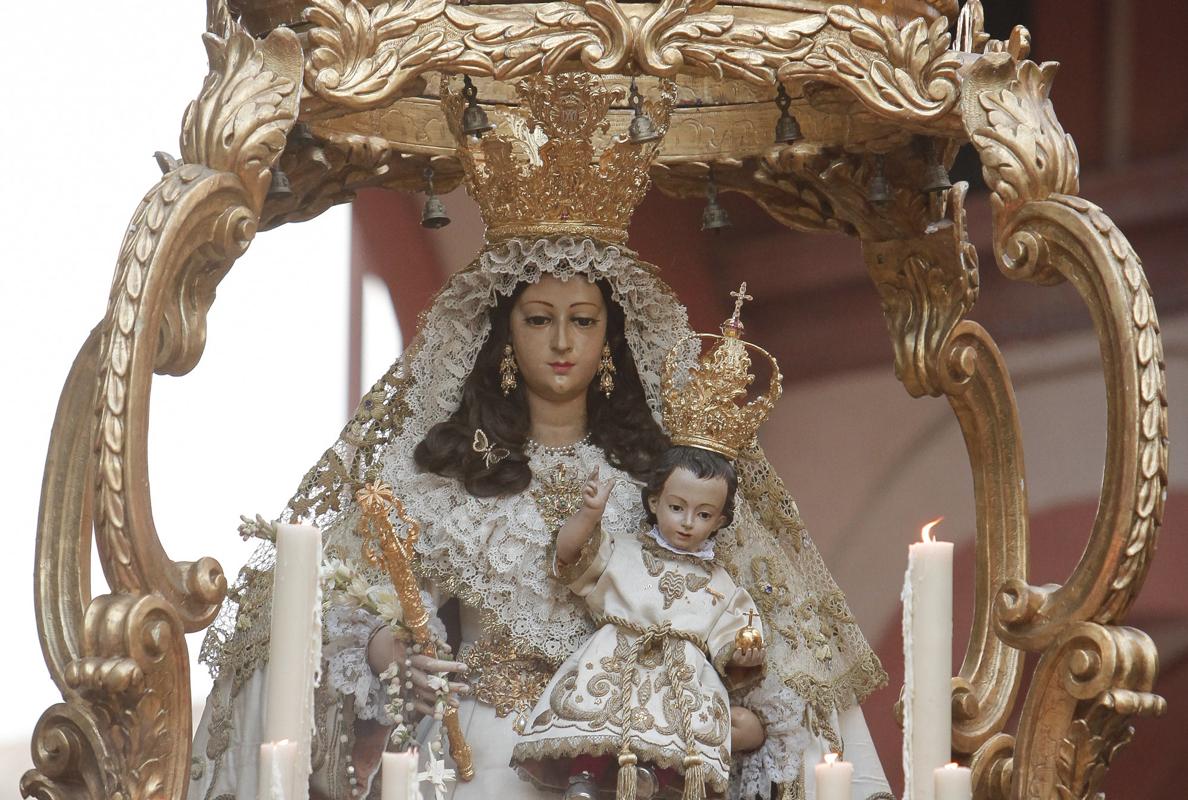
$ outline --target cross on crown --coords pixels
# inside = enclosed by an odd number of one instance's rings
[[[753,300],[753,297],[747,293],[747,284],[744,280],[737,291],[730,292],[730,296],[736,299],[732,315],[722,326],[723,335],[736,337],[742,334],[744,327],[740,317],[742,306],[745,301]]]

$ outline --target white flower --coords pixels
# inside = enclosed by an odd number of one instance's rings
[[[417,782],[429,782],[434,786],[435,800],[445,800],[447,783],[454,781],[456,776],[455,770],[445,768],[445,761],[440,759],[431,748],[427,756],[426,770],[417,774]]]
[[[380,618],[390,623],[402,621],[403,616],[402,608],[397,594],[390,586],[371,586],[367,591],[366,595],[369,604]]]
[[[352,576],[345,588],[345,592],[348,598],[358,605],[364,607],[369,607],[368,591],[371,587],[365,580],[358,576]]]
[[[354,571],[338,557],[330,557],[323,562],[320,568],[320,578],[324,586],[335,589],[342,587],[349,583],[354,576]]]

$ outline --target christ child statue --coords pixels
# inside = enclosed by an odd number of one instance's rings
[[[748,709],[730,706],[728,688],[748,688],[763,676],[764,650],[754,629],[741,636],[757,612],[751,597],[714,560],[714,535],[732,520],[737,479],[732,463],[722,455],[696,446],[673,446],[659,459],[641,495],[651,527],[635,535],[610,537],[599,526],[613,483],[591,475],[584,490],[582,507],[561,527],[556,540],[555,576],[585,601],[598,631],[560,667],[531,713],[511,759],[524,777],[542,786],[564,789],[569,800],[598,797],[600,787],[615,785],[617,800],[657,796],[700,798],[725,793],[729,772],[733,729],[752,748],[762,743],[762,725]]]

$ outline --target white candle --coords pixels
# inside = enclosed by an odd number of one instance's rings
[[[257,795],[258,800],[292,800],[292,788],[291,779],[295,772],[297,743],[283,740],[278,742],[264,743],[260,745],[260,756]]]
[[[951,760],[952,582],[953,543],[931,540],[930,531],[939,519],[924,527],[921,532],[922,542],[911,545],[902,598],[904,603],[903,626],[905,667],[904,712],[904,765],[906,796],[912,800],[934,800],[933,771]]]
[[[972,800],[972,788],[971,769],[949,762],[945,767],[934,770],[933,776],[936,800]]]
[[[817,800],[852,800],[851,787],[853,771],[853,765],[849,762],[839,760],[837,753],[826,753],[822,764],[817,765],[814,769]]]
[[[291,793],[284,800],[307,800],[311,764],[310,753],[313,724],[315,683],[321,660],[321,597],[319,575],[321,556],[321,534],[316,527],[278,523],[277,528],[269,661],[267,680],[263,739],[273,742],[287,740],[296,746],[290,774],[283,783]]]
[[[418,761],[417,751],[413,749],[405,752],[392,753],[386,752],[382,754],[381,795],[381,800],[413,800],[418,797],[416,780]]]

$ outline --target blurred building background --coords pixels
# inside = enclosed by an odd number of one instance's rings
[[[938,535],[957,542],[955,665],[961,663],[972,613],[974,507],[972,482],[960,430],[944,399],[911,399],[893,376],[891,349],[878,297],[864,267],[857,241],[839,235],[794,233],[782,227],[744,196],[722,195],[734,227],[715,235],[700,232],[701,202],[676,200],[653,191],[632,221],[631,245],[659,268],[687,305],[696,330],[713,330],[730,312],[729,292],[745,279],[755,300],[745,313],[749,336],[779,357],[786,379],[786,395],[760,438],[799,503],[804,519],[891,676],[890,685],[867,702],[866,713],[894,786],[901,786],[900,735],[891,713],[902,679],[899,593],[908,545],[924,522],[944,514]],[[1188,424],[1188,62],[1183,39],[1188,8],[1171,0],[1137,3],[1123,0],[990,2],[986,4],[988,31],[1004,40],[1014,24],[1026,24],[1033,36],[1032,59],[1062,62],[1052,95],[1058,117],[1080,149],[1083,196],[1103,207],[1130,239],[1145,264],[1164,331],[1173,442],[1171,484],[1159,550],[1142,595],[1127,620],[1155,637],[1162,661],[1158,688],[1172,710],[1164,720],[1139,720],[1134,742],[1123,750],[1106,783],[1111,797],[1180,798],[1184,793],[1178,767],[1188,755],[1188,741],[1181,735],[1188,698],[1188,544],[1181,535],[1188,516],[1185,449],[1173,444]],[[980,252],[981,297],[969,316],[991,331],[1007,358],[1021,410],[1031,516],[1031,583],[1063,582],[1075,565],[1094,522],[1104,460],[1105,395],[1098,350],[1088,313],[1071,285],[1048,288],[1010,282],[998,272],[991,249],[988,199],[976,157],[968,145],[960,155],[951,178],[970,182],[970,236]],[[459,190],[444,199],[454,223],[438,232],[419,227],[422,197],[367,192],[354,204],[352,238],[353,297],[371,280],[386,284],[404,340],[414,335],[417,315],[448,275],[467,264],[481,244],[481,223],[470,199]],[[374,377],[355,368],[347,391],[353,400]],[[353,316],[356,365],[365,321]]]

